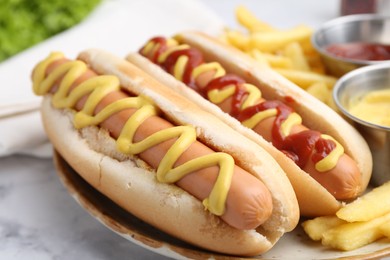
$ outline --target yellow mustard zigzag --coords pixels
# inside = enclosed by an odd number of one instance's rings
[[[218,152],[196,158],[178,166],[174,166],[178,159],[197,138],[195,129],[190,126],[176,126],[159,131],[136,143],[133,142],[134,135],[139,126],[148,118],[158,114],[158,110],[152,102],[142,96],[120,99],[110,104],[94,115],[95,106],[109,93],[120,89],[120,83],[118,78],[112,75],[96,76],[85,81],[70,91],[71,87],[77,78],[81,76],[88,69],[85,63],[81,61],[68,61],[58,66],[49,75],[45,75],[48,66],[54,61],[63,59],[63,54],[56,52],[38,64],[33,73],[33,90],[38,95],[44,95],[48,93],[55,82],[63,76],[59,87],[52,99],[53,106],[57,108],[73,108],[78,100],[85,95],[89,95],[83,109],[75,113],[73,122],[76,129],[99,124],[113,114],[128,108],[137,109],[126,122],[116,142],[118,150],[126,154],[136,155],[160,143],[173,138],[178,138],[164,156],[157,169],[157,181],[165,183],[174,183],[190,173],[205,168],[213,166],[219,166],[219,175],[209,196],[203,201],[203,205],[212,213],[216,215],[223,215],[227,196],[233,175],[235,162],[231,155],[222,152]]]
[[[320,136],[325,139],[330,139],[336,143],[336,147],[324,158],[315,164],[316,171],[325,172],[330,170],[335,167],[339,159],[344,153],[344,149],[342,145],[333,138],[327,135]],[[193,80],[205,73],[214,71],[213,79],[226,75],[226,72],[222,66],[217,62],[211,62],[207,63],[203,63],[193,69],[192,74]],[[220,90],[218,89],[213,89],[207,93],[208,98],[213,104],[218,104],[235,95],[235,85],[231,84]],[[248,107],[256,105],[262,96],[261,91],[255,86],[245,82],[242,86],[246,88],[247,94],[242,103],[240,109],[243,110]],[[258,112],[248,119],[242,122],[243,125],[249,128],[253,129],[257,124],[266,119],[277,115],[277,109],[271,108],[266,110]],[[188,44],[180,44],[170,37],[167,41],[167,47],[165,51],[161,52],[157,58],[158,63],[162,64],[169,56],[171,54],[179,50],[183,50],[191,48]],[[293,111],[281,124],[281,132],[285,137],[290,135],[293,127],[302,123],[302,117]],[[188,57],[182,54],[178,59],[175,65],[174,64],[173,76],[181,82],[188,62]],[[159,43],[149,41],[146,45],[142,52],[142,55],[149,56],[153,56],[156,51],[161,47]]]

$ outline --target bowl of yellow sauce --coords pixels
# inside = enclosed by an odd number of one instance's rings
[[[390,64],[384,63],[382,64],[371,65],[354,70],[346,74],[336,82],[333,92],[333,97],[336,104],[339,109],[362,134],[370,147],[373,157],[373,170],[372,181],[376,186],[390,180]]]

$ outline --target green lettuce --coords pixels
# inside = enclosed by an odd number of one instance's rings
[[[69,28],[78,23],[90,13],[100,2],[100,0],[0,0],[0,61],[4,60],[13,55],[54,35]]]

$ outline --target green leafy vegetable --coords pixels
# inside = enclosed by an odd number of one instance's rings
[[[78,23],[96,7],[100,2],[100,0],[0,0],[0,61],[5,59],[31,46],[60,32],[65,30]]]

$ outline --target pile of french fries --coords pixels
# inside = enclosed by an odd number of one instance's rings
[[[390,182],[387,182],[362,196],[349,204],[347,204],[343,207],[333,216],[325,216],[306,221],[302,223],[303,228],[310,238],[316,241],[321,241],[323,245],[346,251],[356,249],[371,243],[381,238],[386,237],[390,239]]]
[[[272,68],[276,71],[313,95],[326,104],[335,109],[335,106],[331,95],[331,91],[337,79],[336,78],[326,74],[324,66],[319,55],[311,43],[312,28],[305,25],[299,25],[289,29],[283,30],[276,28],[257,18],[253,13],[243,6],[238,6],[235,11],[236,18],[239,24],[243,26],[244,30],[227,28],[221,38],[226,42],[248,54],[264,65]]]

